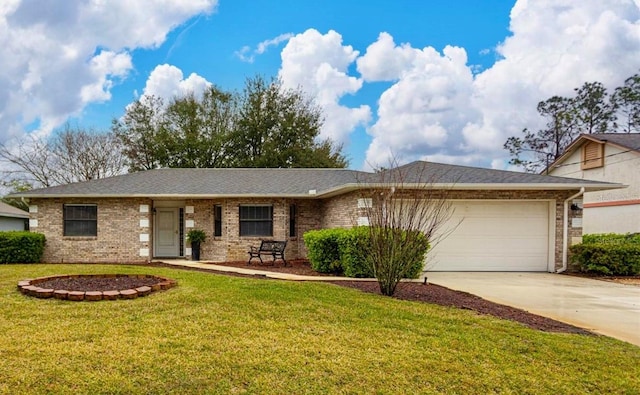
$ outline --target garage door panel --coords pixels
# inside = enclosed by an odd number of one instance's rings
[[[549,257],[549,203],[545,201],[456,201],[452,204],[456,212],[443,228],[445,231],[453,229],[452,233],[432,249],[427,256],[427,270],[446,271],[546,271]]]
[[[529,234],[531,228],[546,229],[548,225],[548,219],[528,219],[521,221],[504,221],[500,224],[493,223],[493,219],[489,218],[480,220],[467,218],[462,220],[454,231],[460,235],[471,237],[478,237],[479,235],[484,238],[493,236],[502,237],[505,235],[505,227],[508,228],[515,238],[519,234]]]

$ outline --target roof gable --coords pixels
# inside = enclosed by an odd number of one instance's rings
[[[602,134],[582,134],[571,143],[560,157],[541,172],[541,174],[545,174],[552,169],[560,165],[570,157],[575,151],[579,149],[588,142],[591,141],[603,144],[612,144],[625,151],[640,154],[640,133],[604,133]]]

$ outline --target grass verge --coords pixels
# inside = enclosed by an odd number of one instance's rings
[[[552,393],[635,393],[640,386],[640,348],[610,338],[538,332],[510,322],[459,310],[377,296],[328,284],[287,282],[230,277],[189,271],[135,266],[94,265],[0,265],[0,393],[113,393],[413,393]],[[16,289],[17,281],[39,276],[70,273],[139,273],[164,275],[178,280],[178,288],[130,301],[74,302],[35,299],[21,295]]]

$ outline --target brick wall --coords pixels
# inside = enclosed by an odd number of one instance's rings
[[[341,195],[328,199],[322,201],[322,207],[321,228],[334,228],[338,227],[343,228],[350,228],[357,225],[357,220],[359,215],[357,207],[357,202],[360,195],[358,192],[346,193],[348,194]]]
[[[38,225],[31,230],[44,233],[47,239],[44,257],[44,262],[146,262],[153,256],[153,221],[151,209],[142,213],[141,206],[154,207],[151,199],[32,199],[31,205],[38,208],[31,214],[31,220],[37,220]],[[323,200],[303,199],[299,200],[285,199],[208,199],[186,200],[185,207],[193,207],[193,213],[185,209],[184,222],[193,221],[194,228],[205,230],[209,237],[201,246],[201,259],[214,262],[231,261],[245,261],[248,257],[247,251],[251,245],[258,245],[263,237],[239,237],[239,205],[273,204],[273,236],[269,239],[288,240],[286,255],[287,259],[303,258],[307,253],[302,236],[307,230],[336,227],[348,228],[355,225],[362,214],[356,205],[361,193],[354,192]],[[563,217],[563,201],[577,191],[502,191],[483,190],[479,191],[447,191],[449,199],[494,199],[517,200],[542,199],[555,201],[555,255],[556,267],[560,267],[562,259]],[[63,203],[98,204],[98,237],[63,237]],[[213,237],[214,223],[213,207],[218,204],[222,206],[222,236]],[[289,207],[292,203],[297,205],[297,237],[289,237]],[[571,218],[569,218],[570,241],[581,236],[581,228],[571,227]],[[424,192],[415,191],[402,194],[408,198],[424,197]],[[569,216],[580,216],[582,212],[569,210]],[[185,228],[185,233],[191,228]]]
[[[185,205],[193,207],[193,213],[185,212],[185,222],[193,219],[194,227],[205,231],[209,237],[201,246],[201,259],[214,262],[231,261],[244,261],[248,259],[247,252],[251,246],[257,246],[262,239],[288,240],[285,256],[288,260],[307,256],[302,236],[307,230],[320,228],[321,208],[320,202],[314,200],[264,199],[252,198],[250,199],[223,199],[187,200]],[[269,237],[239,237],[239,205],[266,205],[273,205],[273,235]],[[214,236],[214,205],[220,205],[222,209],[222,236]],[[296,227],[297,235],[289,238],[289,209],[291,204],[295,204],[297,209]],[[191,228],[184,228],[186,233]]]
[[[151,208],[151,201],[147,199],[31,199],[30,206],[31,231],[45,234],[46,240],[45,251],[43,257],[43,262],[56,263],[66,262],[71,263],[141,263],[149,260],[151,252],[151,232],[152,226],[150,209],[145,213],[141,213],[140,205]],[[63,204],[97,204],[97,237],[75,237],[63,236]],[[144,251],[148,252],[146,257]]]

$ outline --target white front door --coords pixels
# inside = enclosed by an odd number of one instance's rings
[[[178,257],[180,253],[179,232],[179,208],[156,208],[154,240],[154,257]]]

